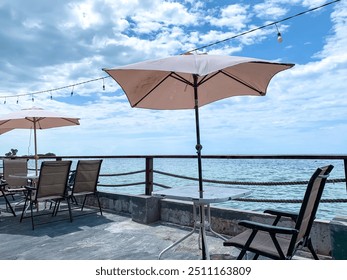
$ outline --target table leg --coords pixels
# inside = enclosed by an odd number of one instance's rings
[[[182,237],[182,238],[178,240],[174,243],[167,247],[162,251],[160,253],[158,257],[158,260],[160,260],[161,256],[167,251],[174,247],[193,234],[196,230],[196,224],[194,221],[194,226],[191,232],[190,232],[186,235]],[[195,210],[194,211],[195,213]]]
[[[207,226],[209,231],[216,236],[222,239],[222,240],[226,240],[229,239],[216,232],[212,229],[211,222],[210,206],[211,205],[207,205],[207,212],[208,224]]]
[[[204,204],[200,204],[199,206],[200,214],[199,233],[199,238],[201,237],[202,260],[209,260],[210,258],[207,241],[206,234],[206,227],[205,223],[206,219],[205,214],[205,206]],[[196,207],[197,205],[193,206]]]

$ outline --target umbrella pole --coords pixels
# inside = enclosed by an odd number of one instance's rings
[[[196,129],[196,140],[197,142],[196,147],[198,162],[198,168],[199,188],[199,197],[203,199],[203,190],[202,171],[202,167],[201,152],[202,146],[200,142],[200,136],[199,117],[198,98],[198,94],[197,75],[193,75],[194,83],[194,93],[195,103],[194,107],[195,111]]]
[[[197,142],[196,147],[198,162],[198,167],[199,189],[199,197],[203,199],[203,190],[202,171],[202,167],[201,152],[202,146],[200,142],[200,133],[199,118],[198,95],[198,85],[197,83],[198,79],[197,75],[193,75],[194,87],[194,97],[195,101],[194,108],[195,112],[196,128],[196,138]],[[207,256],[206,239],[206,235],[204,227],[205,227],[205,208],[203,204],[200,204],[199,208],[200,216],[200,229],[201,241],[202,259],[204,260],[209,259],[209,256]]]
[[[36,121],[34,117],[34,141],[35,157],[34,155],[35,161],[35,174],[37,177],[38,173],[38,163],[37,148],[37,144],[36,129]]]

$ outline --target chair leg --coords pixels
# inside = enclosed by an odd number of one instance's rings
[[[10,209],[14,217],[16,217],[16,215],[8,199],[7,198],[7,197],[2,189],[1,188],[1,192],[5,200],[6,204]]]
[[[30,201],[30,205],[31,215],[32,229],[33,231],[34,229],[34,223],[33,208],[33,203],[34,202]]]
[[[256,234],[257,234],[257,230],[253,230],[247,241],[241,251],[238,257],[237,256],[237,260],[242,260],[248,249]]]
[[[74,221],[73,220],[71,208],[70,199],[69,198],[65,199],[67,200],[68,208],[69,212],[70,222]]]
[[[100,214],[103,215],[101,205],[99,198],[99,197],[98,193],[95,193],[95,194],[97,198],[99,209],[100,210]]]
[[[53,211],[52,216],[56,216],[58,212],[60,205],[61,200],[57,200],[59,201],[55,201]],[[53,203],[52,201],[51,203]]]
[[[315,251],[313,247],[311,239],[309,238],[307,241],[307,246],[315,260],[319,260],[318,256]]]
[[[85,195],[81,209],[82,212],[86,201],[87,195]]]
[[[22,212],[20,220],[21,223],[24,217],[24,213],[26,212],[27,208],[27,204],[28,200],[30,200],[31,195],[31,191],[28,191],[26,196]]]

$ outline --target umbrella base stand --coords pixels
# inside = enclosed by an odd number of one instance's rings
[[[208,231],[217,237],[226,240],[228,239],[219,234],[214,231],[211,227],[211,222],[210,203],[204,202],[197,200],[193,202],[193,229],[186,235],[160,252],[158,259],[161,259],[162,255],[166,252],[185,240],[192,235],[197,232],[199,234],[198,241],[198,245],[200,250],[202,250],[203,245],[205,249],[205,256],[202,256],[203,259],[209,260],[210,256],[208,248],[208,245],[206,241],[206,232]]]

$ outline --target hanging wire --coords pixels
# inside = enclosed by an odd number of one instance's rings
[[[216,42],[199,47],[183,53],[182,54],[190,53],[195,52],[199,50],[208,48],[218,44],[220,44],[228,41],[262,29],[275,25],[277,29],[277,24],[306,14],[322,8],[327,6],[342,1],[340,0],[335,0],[310,9],[299,13],[274,22],[249,30],[227,38]],[[103,90],[105,90],[105,86],[104,81],[105,78],[110,78],[110,76],[100,77],[82,82],[69,85],[51,89],[34,92],[30,93],[14,95],[0,96],[3,98],[10,98],[17,97],[17,104],[18,102],[18,97],[23,96],[32,96],[32,100],[34,103],[34,95],[46,93],[50,93],[54,91],[57,91],[68,88],[72,88],[71,97],[73,94],[73,90],[75,86],[83,85],[89,83],[101,80],[103,80]],[[279,37],[280,32],[278,31],[278,41],[280,40]]]
[[[196,48],[187,52],[193,52],[213,46],[236,38],[265,28],[271,26],[275,25],[282,22],[287,21],[294,18],[314,11],[320,9],[324,7],[341,1],[342,0],[335,0],[316,7],[310,9],[291,16],[285,18],[268,24],[252,29],[236,35],[227,38],[213,43]]]

